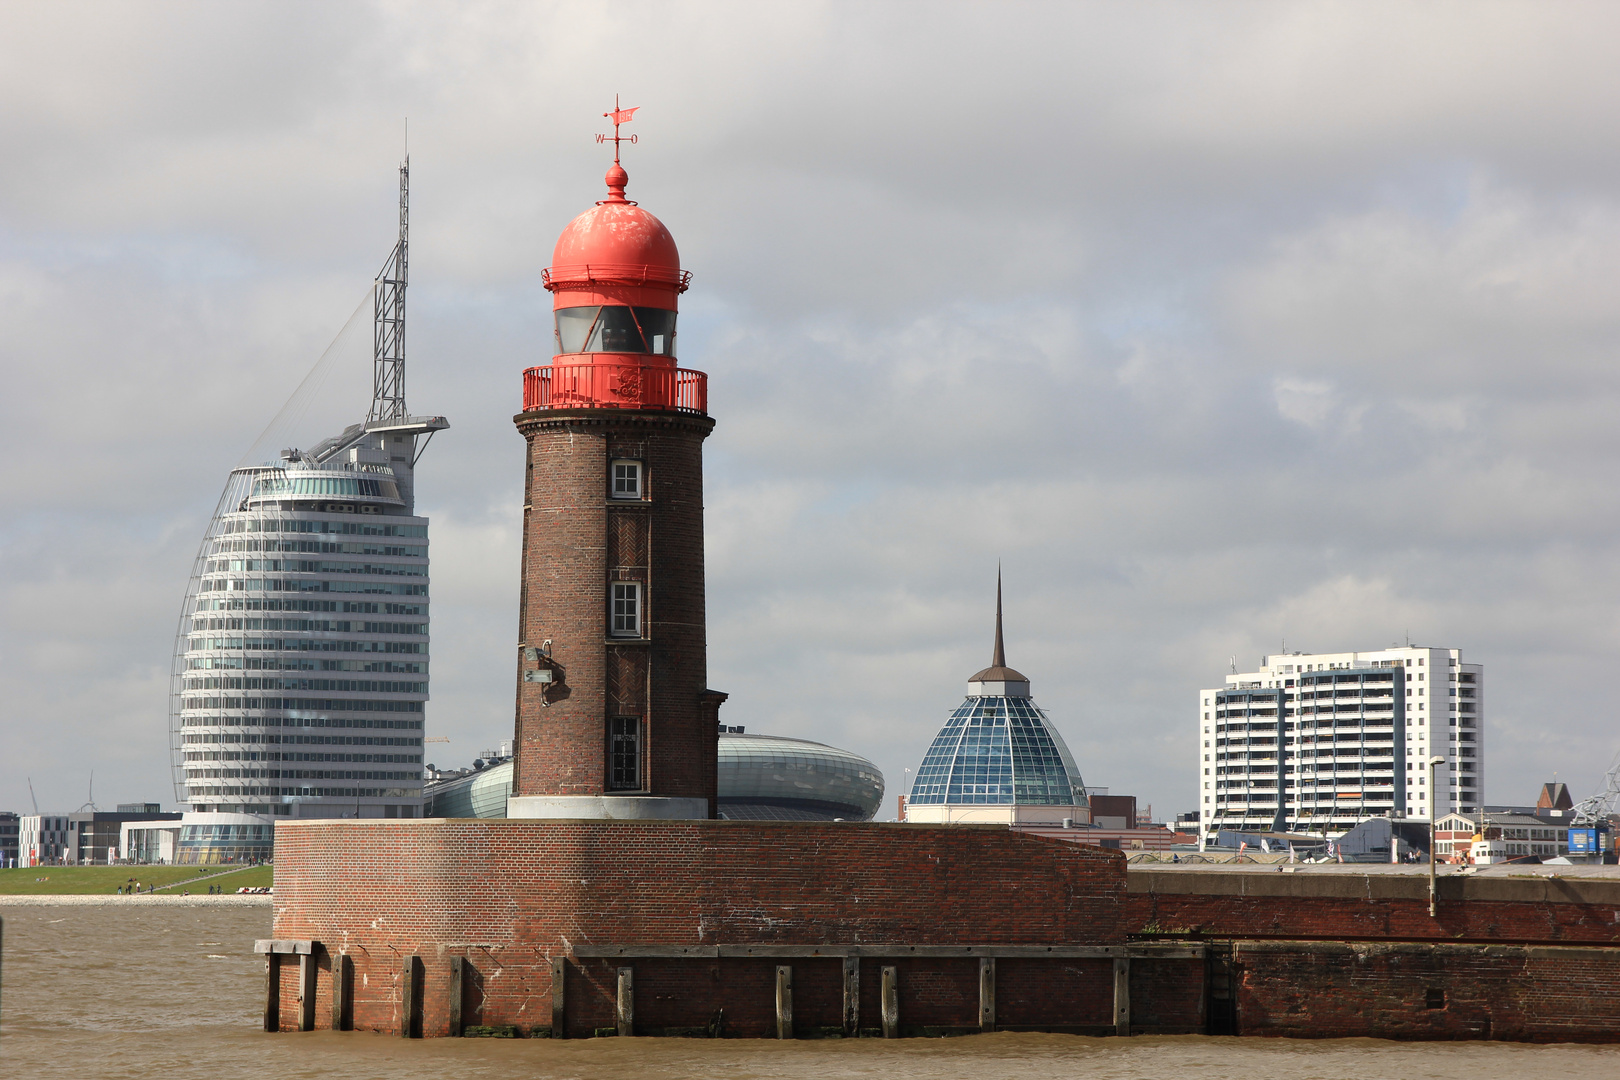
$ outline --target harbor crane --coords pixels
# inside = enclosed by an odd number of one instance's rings
[[[1572,822],[1577,826],[1605,824],[1610,816],[1620,811],[1620,753],[1617,753],[1606,774],[1600,791],[1575,805],[1572,810]]]

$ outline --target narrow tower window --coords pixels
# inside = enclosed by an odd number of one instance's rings
[[[618,499],[638,499],[642,498],[641,462],[632,460],[614,460],[611,465],[612,475],[612,497]]]
[[[611,608],[610,631],[613,636],[622,637],[640,637],[640,625],[641,587],[639,583],[629,582],[614,582],[611,586]]]
[[[640,719],[636,717],[616,717],[609,721],[609,786],[615,790],[638,790],[642,787],[640,775],[641,745]]]

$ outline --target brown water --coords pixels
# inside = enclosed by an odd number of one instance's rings
[[[364,1033],[263,1034],[258,1029],[263,960],[250,953],[252,939],[269,935],[269,908],[127,907],[108,906],[0,908],[5,927],[0,1026],[0,1077],[182,1080],[253,1077],[263,1080],[428,1080],[504,1078],[659,1078],[880,1077],[901,1080],[1091,1077],[1107,1080],[1196,1077],[1241,1080],[1338,1080],[1436,1078],[1521,1080],[1530,1075],[1572,1080],[1620,1077],[1620,1047],[1413,1043],[1354,1040],[1297,1041],[1192,1037],[1099,1039],[1055,1035],[1003,1034],[936,1040],[779,1042],[746,1040],[597,1039],[593,1040],[406,1040]]]

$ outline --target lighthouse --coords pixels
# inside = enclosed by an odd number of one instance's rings
[[[711,818],[715,816],[718,708],[726,696],[707,688],[702,473],[702,443],[715,425],[707,410],[707,375],[678,366],[678,300],[690,285],[673,236],[658,218],[625,196],[629,177],[619,161],[620,129],[635,109],[614,109],[614,161],[606,175],[607,197],[575,218],[561,233],[542,283],[553,295],[554,343],[551,363],[524,371],[523,411],[513,418],[526,443],[513,788],[507,815],[519,818]]]

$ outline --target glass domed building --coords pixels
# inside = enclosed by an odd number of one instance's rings
[[[719,737],[717,816],[732,820],[871,820],[880,807],[884,792],[884,776],[872,762],[852,752],[811,741],[767,735],[750,735],[735,727]]]
[[[717,817],[734,820],[868,821],[879,811],[885,790],[883,774],[871,761],[851,752],[820,743],[785,737],[745,733],[740,726],[723,729],[718,741]],[[428,785],[426,792],[425,817],[505,817],[512,784],[513,762],[506,758],[466,775]]]
[[[1032,700],[1028,677],[1005,665],[1000,584],[998,576],[995,642],[991,666],[970,677],[967,697],[946,722],[925,755],[906,801],[905,820],[912,822],[990,822],[1014,824],[1091,824],[1091,814],[1080,772],[1070,751],[1043,711]]]

